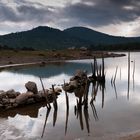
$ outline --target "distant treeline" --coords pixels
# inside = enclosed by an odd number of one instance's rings
[[[35,49],[31,47],[26,47],[16,48],[10,47],[7,45],[0,45],[0,50],[19,50],[30,51],[34,51]]]
[[[99,45],[92,45],[84,46],[86,48],[89,50],[100,51],[125,51],[129,50],[131,51],[140,50],[140,43],[136,42],[137,43],[128,43],[122,44],[106,45],[101,44]],[[14,51],[18,50],[29,51],[33,51],[38,50],[32,47],[23,47],[17,48],[19,47],[14,48],[7,45],[0,45],[0,50],[16,50]],[[79,49],[83,47],[82,45],[81,47],[77,46],[76,48],[75,46],[75,49]],[[53,47],[52,49],[48,49],[50,50],[54,50]],[[67,49],[69,49],[68,47]],[[57,50],[56,48],[55,50]],[[63,51],[63,48],[62,49]]]
[[[140,50],[140,43],[136,43],[138,42],[134,43],[129,43],[121,44],[107,45],[102,45],[104,44],[100,45],[90,45],[89,48],[90,50],[105,51],[125,51],[130,50],[131,51]]]

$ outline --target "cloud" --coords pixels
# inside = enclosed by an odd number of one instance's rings
[[[95,26],[103,26],[111,24],[118,24],[121,22],[128,22],[137,19],[140,15],[140,5],[139,0],[130,0],[128,3],[128,0],[104,0],[87,0],[85,3],[85,0],[81,1],[81,2],[70,5],[68,5],[64,8],[62,13],[60,14],[66,17],[70,19],[68,20],[72,20],[77,22],[78,23],[90,25]]]
[[[48,22],[53,18],[50,16],[53,16],[53,11],[52,13],[53,8],[49,7],[47,7],[38,3],[36,3],[28,2],[24,0],[21,2],[20,2],[16,0],[14,0],[13,3],[8,4],[2,3],[0,3],[0,22],[6,22],[4,21],[15,22],[30,22],[34,21],[39,22],[47,22],[48,20]]]
[[[129,24],[133,21],[138,22],[139,24],[140,10],[140,1],[138,0],[66,0],[68,1],[62,0],[52,0],[54,1],[48,0],[49,1],[43,0],[10,0],[10,2],[5,0],[1,0],[0,3],[0,25],[1,25],[0,29],[2,32],[20,31],[23,29],[25,30],[36,26],[43,25],[48,25],[54,27],[63,29],[66,28],[74,26],[83,26],[90,27],[94,29],[98,29],[101,32],[103,28],[103,31],[107,33],[117,34],[117,32],[113,33],[115,26],[119,31],[119,25],[121,29],[126,26],[125,25]],[[135,30],[132,34],[138,34],[133,25],[133,29]],[[127,26],[127,28],[130,27],[131,29],[131,26]],[[5,27],[5,31],[4,31],[4,27]]]

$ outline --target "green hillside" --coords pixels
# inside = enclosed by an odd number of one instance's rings
[[[0,36],[0,45],[3,46],[7,46],[11,48],[31,48],[40,50],[53,49],[65,49],[70,47],[74,47],[77,48],[85,46],[85,47],[89,47],[93,46],[94,49],[95,45],[97,47],[103,45],[103,46],[112,45],[124,44],[133,43],[140,43],[140,37],[136,37],[130,38],[120,37],[112,36],[102,33],[92,30],[88,28],[82,27],[75,27],[67,29],[66,29],[63,31],[45,26],[40,26],[31,30],[3,35]]]

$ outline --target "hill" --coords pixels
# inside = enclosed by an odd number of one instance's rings
[[[63,31],[45,26],[40,26],[31,30],[3,35],[0,36],[0,45],[5,45],[11,48],[32,48],[40,50],[51,49],[63,49],[71,47],[75,47],[78,48],[84,46],[88,47],[92,47],[96,48],[100,45],[106,46],[109,45],[125,44],[134,43],[140,43],[140,37],[128,37],[130,38],[123,37],[119,37],[113,36],[99,32],[92,30],[88,28],[82,27],[74,27],[66,29]]]
[[[71,27],[73,28],[69,28],[65,30],[64,31],[64,32],[74,37],[76,37],[83,40],[88,41],[92,44],[97,45],[101,44],[103,45],[120,44],[127,43],[140,42],[140,37],[125,37],[117,36],[113,36],[106,34],[96,31],[93,30],[88,28],[82,27]]]
[[[61,49],[73,46],[79,46],[83,44],[86,44],[85,41],[79,40],[81,39],[77,39],[74,37],[72,37],[60,30],[44,26],[40,26],[38,27],[28,31],[13,33],[1,36],[0,37],[0,44],[2,45],[6,45],[13,48],[26,48],[43,49]]]

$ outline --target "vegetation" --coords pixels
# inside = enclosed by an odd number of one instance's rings
[[[134,43],[132,43],[118,44],[104,45],[90,45],[89,48],[90,50],[99,51],[129,51],[127,50],[132,51],[139,51],[140,49],[140,43],[138,42]]]
[[[86,47],[91,49],[100,50],[111,50],[118,49],[120,50],[122,46],[124,51],[126,49],[124,48],[129,49],[135,49],[133,48],[139,49],[140,39],[140,37],[127,38],[123,37],[118,37],[112,36],[95,31],[84,27],[75,27],[67,29],[63,31],[44,26],[40,26],[31,30],[22,32],[13,33],[1,36],[0,37],[0,43],[2,47],[0,47],[0,49],[9,49],[28,50],[45,50],[52,49],[50,50],[56,49],[61,50],[59,49],[75,48]],[[136,46],[134,47],[130,48],[132,47],[130,46]]]

